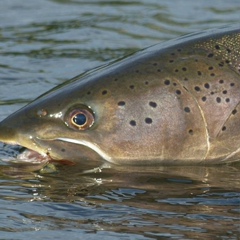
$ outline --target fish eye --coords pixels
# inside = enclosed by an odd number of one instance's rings
[[[68,124],[72,127],[76,129],[83,130],[90,128],[93,125],[94,121],[94,117],[93,113],[89,110],[85,109],[75,109],[70,113],[69,118]]]

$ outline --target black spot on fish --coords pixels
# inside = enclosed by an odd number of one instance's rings
[[[237,111],[235,108],[232,112],[233,116],[234,115],[238,112]]]
[[[137,70],[134,72],[139,73],[139,70]]]
[[[123,101],[119,101],[118,104],[118,106],[125,106],[126,103]]]
[[[174,82],[173,85],[176,86],[177,86],[177,83]]]
[[[227,94],[227,90],[225,90],[221,93],[226,94]]]
[[[189,113],[190,112],[190,108],[189,107],[185,107],[184,110],[185,112]]]
[[[176,90],[176,94],[181,95],[181,91],[180,90]]]
[[[225,98],[227,99],[225,100],[227,103],[231,101],[230,100],[229,98]]]
[[[213,91],[209,94],[214,95],[214,92]]]
[[[206,89],[209,89],[210,87],[209,83],[205,83],[204,86]]]
[[[129,87],[130,89],[134,89],[135,88],[134,85],[130,85]]]
[[[228,59],[224,61],[227,63],[228,65],[230,62]]]
[[[156,108],[157,107],[157,103],[155,102],[150,101],[149,104],[151,107]]]
[[[212,76],[212,77],[216,75],[213,73],[211,73],[210,76]]]
[[[185,67],[182,68],[183,71],[187,71],[187,68]]]
[[[232,88],[235,84],[236,83],[231,83],[230,85]]]
[[[147,124],[151,124],[152,123],[152,119],[148,117],[146,119],[145,117],[145,121]]]
[[[136,126],[136,121],[134,120],[132,120],[128,123],[132,126]]]
[[[220,62],[218,65],[221,67],[225,66],[224,65],[224,62]]]
[[[157,66],[158,64],[157,63],[153,63],[153,66]]]
[[[222,84],[224,83],[224,80],[220,79],[222,80],[219,80],[219,83]]]
[[[169,81],[168,79],[164,81],[165,86],[166,85],[170,85],[170,79]]]
[[[89,91],[88,90],[87,95],[91,95],[91,91]]]
[[[114,80],[115,82],[118,81],[118,78],[115,78]]]
[[[213,70],[213,67],[211,66],[207,69],[212,70]]]
[[[231,51],[228,47],[227,52],[230,53],[231,53]]]
[[[108,93],[107,90],[103,90],[102,93],[102,95],[106,95]]]
[[[187,132],[191,135],[193,135],[193,130],[191,129]]]
[[[226,126],[223,126],[222,129],[222,131],[225,131],[226,130]]]
[[[60,150],[63,152],[67,151],[63,148]]]
[[[198,75],[201,76],[202,75],[201,71],[197,71]]]
[[[150,83],[147,81],[145,81],[145,85],[148,85]]]
[[[205,97],[206,96],[202,97],[202,101],[204,102],[208,99]]]
[[[184,81],[188,81],[188,78],[186,77],[185,76]]]
[[[207,57],[211,58],[215,55],[212,53],[211,53],[207,55],[209,56]]]
[[[219,45],[215,45],[215,49],[219,50],[220,48],[220,46]]]
[[[179,70],[177,69],[175,69],[175,72],[179,72]]]
[[[169,60],[169,63],[173,63],[175,61],[173,60]]]
[[[217,103],[220,103],[221,102],[221,98],[219,97],[217,97],[216,100]]]
[[[199,92],[201,90],[199,86],[195,86],[194,90],[195,88],[195,91]]]

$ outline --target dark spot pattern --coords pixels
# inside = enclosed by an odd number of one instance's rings
[[[166,79],[164,82],[165,85],[170,85],[170,80]]]
[[[199,92],[201,90],[199,86],[196,86],[194,87],[195,91]]]
[[[125,106],[126,102],[125,104],[125,101],[119,101],[118,104],[118,106]]]
[[[128,123],[132,126],[136,126],[136,121],[134,120],[132,120]]]
[[[150,101],[149,104],[151,107],[156,108],[157,107],[157,103],[152,101]]]
[[[224,83],[224,80],[220,79],[222,80],[219,80],[219,83],[222,84]]]
[[[210,87],[209,83],[205,83],[204,86],[206,89],[209,89]]]
[[[217,103],[221,103],[221,98],[219,97],[217,97],[216,100]]]
[[[103,90],[102,93],[102,95],[106,95],[108,93],[107,90]]]
[[[146,119],[145,117],[145,121],[147,124],[151,124],[152,123],[152,119],[148,117]]]
[[[232,112],[233,116],[234,115],[238,112],[237,111],[235,108]]]
[[[186,113],[190,113],[190,108],[189,107],[185,107],[184,110]]]
[[[191,129],[187,132],[191,135],[193,135],[193,130]]]

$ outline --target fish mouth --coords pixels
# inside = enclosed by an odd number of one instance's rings
[[[16,158],[17,162],[22,162],[27,163],[27,162],[35,164],[43,164],[51,161],[52,159],[49,154],[45,153],[40,153],[34,150],[24,147],[22,147],[21,151],[20,149],[20,154],[18,154]]]

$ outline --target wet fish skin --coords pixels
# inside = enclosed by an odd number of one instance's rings
[[[0,123],[0,141],[15,144],[19,144],[44,154],[48,154],[55,159],[67,159],[81,162],[105,160],[119,164],[136,164],[140,165],[169,164],[215,164],[240,160],[240,128],[239,124],[240,116],[240,28],[233,29],[224,29],[185,37],[149,48],[121,61],[94,72],[78,77],[43,95],[22,109],[18,111]],[[94,117],[94,124],[85,130],[75,129],[69,121],[69,116],[77,109],[89,111]]]

